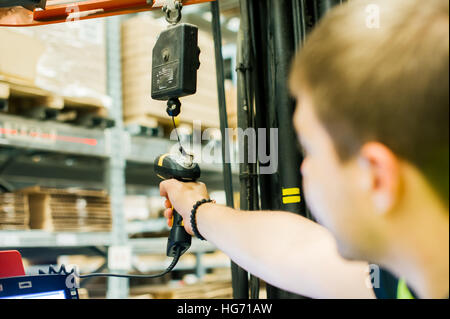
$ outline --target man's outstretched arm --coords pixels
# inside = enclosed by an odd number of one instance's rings
[[[344,260],[338,253],[334,238],[325,228],[309,220],[298,215],[286,212],[256,211],[240,211],[216,204],[208,203],[199,207],[197,214],[197,225],[200,232],[205,238],[225,253],[236,263],[254,275],[277,287],[312,298],[374,298],[374,293],[366,284],[368,273],[368,266],[366,262],[357,262]],[[200,183],[183,183],[173,180],[169,180],[161,183],[160,187],[161,195],[167,197],[166,207],[173,206],[183,217],[188,232],[192,235],[192,229],[189,221],[191,208],[198,200],[209,198],[205,185]],[[172,210],[168,207],[164,215],[170,219]]]

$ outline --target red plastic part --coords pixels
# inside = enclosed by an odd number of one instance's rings
[[[24,267],[22,262],[22,258],[21,254],[17,251],[0,251],[0,278],[12,277],[21,276],[25,276],[25,272]]]

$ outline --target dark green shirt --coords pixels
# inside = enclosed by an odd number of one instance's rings
[[[399,279],[386,270],[380,268],[380,276],[379,287],[374,287],[373,289],[377,299],[418,299],[417,295],[413,291],[412,289],[408,287],[406,283],[403,279]]]

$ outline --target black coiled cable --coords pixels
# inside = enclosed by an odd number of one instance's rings
[[[100,273],[93,273],[79,276],[81,279],[93,277],[109,277],[130,278],[156,278],[161,277],[172,271],[178,262],[181,255],[181,248],[177,247],[177,252],[172,261],[172,262],[165,271],[159,274],[151,275],[132,275],[122,274]]]
[[[108,277],[131,278],[156,278],[161,277],[165,275],[173,270],[177,264],[181,255],[181,251],[182,251],[181,247],[176,247],[177,251],[171,263],[165,271],[161,273],[153,275],[133,275],[123,274],[101,273],[94,273],[82,275],[75,275],[75,269],[73,269],[69,272],[66,270],[65,265],[61,265],[61,266],[58,272],[52,267],[50,267],[49,274],[58,274],[71,275],[73,274],[81,279],[89,278],[94,277]],[[40,274],[44,274],[45,272],[39,271]]]

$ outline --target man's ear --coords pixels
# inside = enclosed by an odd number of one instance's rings
[[[376,211],[381,214],[387,214],[394,206],[398,196],[400,182],[399,161],[397,157],[389,148],[382,144],[377,142],[370,142],[365,144],[364,144],[360,151],[359,157],[360,155],[359,161],[366,172],[364,174],[366,178],[365,185],[371,194],[372,199],[375,210]]]

